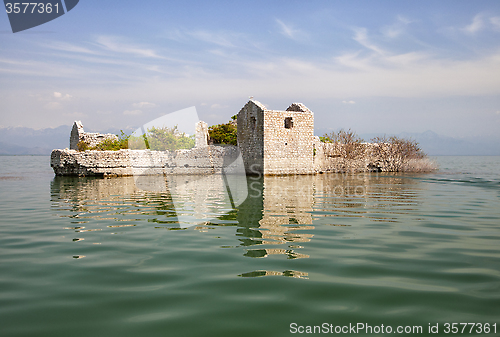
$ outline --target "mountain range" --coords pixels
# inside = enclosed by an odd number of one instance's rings
[[[37,130],[24,127],[14,127],[0,128],[0,155],[49,155],[53,149],[63,149],[69,147],[69,138],[72,126],[60,126],[56,128],[49,128]],[[422,133],[407,133],[405,132],[395,135],[399,137],[409,138],[417,141],[424,152],[431,156],[436,155],[500,155],[500,144],[499,140],[476,138],[457,138],[441,135],[429,130]],[[360,137],[366,140],[369,140],[376,136],[380,136],[380,134],[361,134]],[[120,134],[120,130],[116,129],[109,129],[99,132],[106,133]],[[332,130],[324,130],[316,129],[316,135],[322,135]],[[124,130],[125,134],[129,134],[136,129],[130,128],[130,130]]]

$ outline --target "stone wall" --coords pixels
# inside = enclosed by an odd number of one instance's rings
[[[400,172],[404,171],[413,172],[425,172],[437,169],[434,163],[425,158],[407,158],[396,148],[389,144],[365,143],[359,144],[360,150],[360,154],[354,158],[346,158],[346,145],[335,143],[326,143],[320,142],[318,137],[315,137],[314,146],[315,150],[314,163],[314,169],[316,173],[326,173],[331,172],[335,173],[352,172]]]
[[[208,144],[209,138],[208,125],[206,122],[200,121],[195,125],[195,147],[200,147],[207,146]]]
[[[104,151],[75,151],[79,141],[84,141],[93,146],[106,139],[117,139],[115,135],[104,135],[84,132],[81,122],[75,122],[71,133],[70,150],[53,150],[51,157],[51,165],[57,175],[72,175],[81,176],[100,175],[107,176],[114,175],[121,176],[167,174],[209,174],[239,170],[238,165],[229,165],[241,154],[247,174],[282,175],[307,174],[334,172],[376,172],[417,171],[432,170],[433,166],[424,159],[408,159],[401,156],[399,151],[388,144],[360,144],[358,155],[351,159],[349,155],[349,148],[344,145],[336,143],[323,143],[314,133],[314,114],[302,103],[293,103],[284,111],[269,110],[258,101],[250,100],[239,112],[237,118],[237,127],[238,147],[208,145],[208,125],[201,121],[196,124],[196,147],[190,150],[164,151],[136,150]]]
[[[86,143],[90,147],[94,147],[100,143],[108,139],[113,141],[118,139],[117,135],[111,134],[90,133],[84,131],[83,126],[81,121],[75,121],[71,132],[70,141],[70,150],[78,150],[78,143],[82,141]]]
[[[259,101],[251,100],[238,112],[238,145],[241,150],[247,172],[251,174],[259,173],[269,175],[292,174],[307,174],[314,173],[313,148],[314,126],[314,114],[301,103],[294,103],[285,111],[268,110]]]
[[[189,150],[165,151],[135,150],[103,151],[93,151],[53,150],[51,156],[51,165],[56,175],[91,176],[122,176],[168,174],[211,174],[224,172],[231,173],[231,169],[239,169],[230,165],[239,157],[239,150],[233,146],[206,146]]]
[[[243,159],[246,171],[249,174],[264,174],[264,113],[266,109],[264,105],[257,101],[250,100],[239,112],[237,116],[237,132],[238,146],[242,154]]]
[[[284,174],[309,174],[314,173],[313,160],[314,116],[312,112],[299,103],[291,106],[285,111],[266,110],[264,114],[264,170],[265,174],[275,175]]]

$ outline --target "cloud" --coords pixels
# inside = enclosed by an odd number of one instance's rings
[[[280,33],[285,36],[291,39],[296,39],[300,33],[300,31],[295,29],[289,24],[288,25],[286,24],[282,21],[278,19],[276,19],[276,21],[278,24],[280,28]]]
[[[58,99],[65,100],[70,100],[68,99],[72,98],[72,96],[68,94],[63,95],[62,93],[58,92],[54,92],[53,95],[53,97]]]
[[[473,19],[471,24],[468,25],[461,29],[466,33],[470,34],[474,34],[483,29],[484,29],[485,25],[484,24],[483,17],[481,14],[477,14]]]
[[[123,114],[126,115],[138,115],[142,114],[142,111],[140,110],[127,110],[123,111]]]
[[[223,33],[219,32],[201,31],[194,31],[187,34],[201,41],[206,43],[213,44],[223,47],[234,47],[234,43],[231,41],[233,36]]]
[[[214,103],[216,104],[212,104],[210,107],[210,109],[221,109],[226,108],[229,106],[227,105],[220,104],[218,103]]]
[[[490,19],[490,23],[493,25],[496,30],[500,30],[500,17],[491,17]]]
[[[496,111],[496,114],[499,115],[500,115],[500,111]]]
[[[344,104],[355,104],[356,102],[352,100],[347,101],[345,100],[341,102]]]
[[[397,15],[397,20],[394,24],[386,26],[381,29],[382,34],[386,37],[392,39],[396,38],[400,36],[405,33],[406,26],[411,23],[414,22],[400,15]]]
[[[151,49],[143,48],[130,44],[121,42],[122,39],[116,37],[106,36],[101,36],[97,38],[97,44],[101,47],[107,50],[123,54],[131,54],[137,56],[149,58],[163,58],[158,55],[155,51]]]
[[[354,40],[366,48],[371,50],[379,54],[386,54],[386,52],[374,44],[369,40],[368,35],[366,28],[356,28],[355,30],[354,28],[355,35],[353,38]]]
[[[142,102],[138,103],[134,103],[133,106],[134,107],[139,109],[144,108],[153,108],[157,106],[156,104],[148,102]]]
[[[46,45],[45,46],[52,49],[60,51],[75,53],[86,54],[88,54],[95,55],[99,53],[84,47],[62,42],[54,42]]]

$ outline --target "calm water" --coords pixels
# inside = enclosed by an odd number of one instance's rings
[[[349,176],[335,175],[254,178],[249,180],[249,198],[235,210],[226,208],[217,192],[199,185],[196,194],[191,190],[179,196],[166,192],[145,192],[137,189],[132,178],[95,179],[54,177],[47,157],[0,157],[0,336],[290,336],[290,325],[311,326],[327,323],[336,326],[363,323],[373,326],[422,326],[426,336],[429,324],[439,324],[439,335],[444,335],[445,323],[471,322],[497,324],[497,336],[500,330],[500,157],[436,157],[441,169],[436,174],[378,174]],[[175,220],[178,215],[194,219],[195,226],[179,230]],[[184,200],[182,208],[174,207],[173,196]]]

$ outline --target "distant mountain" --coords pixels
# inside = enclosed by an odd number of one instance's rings
[[[49,128],[37,130],[23,127],[16,127],[0,128],[0,155],[49,155],[53,149],[63,149],[69,147],[69,139],[72,126],[65,125],[54,128]],[[421,133],[401,133],[395,136],[409,138],[416,140],[425,152],[430,155],[500,155],[500,140],[476,138],[462,139],[440,135],[432,131],[428,131]],[[363,134],[359,136],[368,141],[376,136],[381,136],[381,134]],[[113,128],[108,130],[98,131],[102,133],[120,134],[120,130]],[[316,134],[321,135],[331,132],[331,130],[316,129]],[[129,135],[136,129],[134,128],[129,128],[123,131]],[[88,128],[87,132],[96,132]]]
[[[53,149],[63,149],[69,147],[69,140],[72,126],[63,125],[56,128],[49,128],[37,130],[24,127],[16,127],[0,128],[0,155],[49,155]],[[120,129],[109,129],[99,132],[103,133],[120,134]],[[131,134],[135,129],[127,129],[123,131],[127,134]],[[88,132],[97,132],[90,129],[84,129]]]
[[[433,156],[438,155],[500,155],[500,140],[489,139],[476,137],[472,137],[467,139],[463,138],[457,138],[441,135],[429,130],[422,133],[409,133],[405,132],[396,134],[397,137],[408,138],[412,139],[418,142],[423,151],[429,155]],[[367,141],[377,136],[383,136],[383,134],[378,134],[373,133],[369,134],[361,134],[360,137]],[[315,134],[320,135],[331,132],[331,130],[325,130],[317,129]]]
[[[16,127],[0,128],[0,154],[13,154],[17,155],[24,154],[46,155],[50,154],[51,150],[55,148],[65,148],[69,146],[69,138],[71,127],[67,126],[60,126],[56,128],[50,128],[37,130],[24,127]]]

